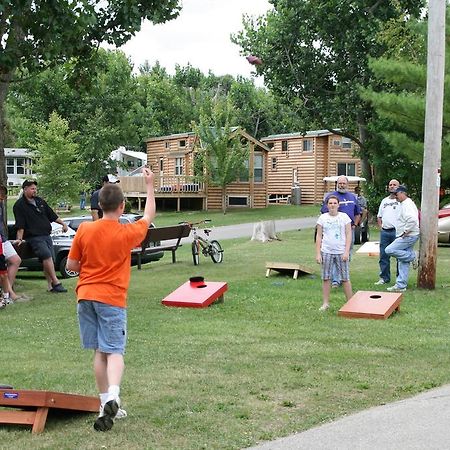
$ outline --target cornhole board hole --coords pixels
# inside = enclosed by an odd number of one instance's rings
[[[403,298],[403,294],[402,293],[371,291],[357,291],[350,299],[338,312],[338,315],[351,318],[385,319],[387,319],[395,310],[400,311],[400,304]]]
[[[367,242],[362,245],[356,252],[356,253],[361,254],[366,254],[369,256],[379,256],[380,251],[379,246],[379,242]]]
[[[85,396],[81,395],[48,391],[30,390],[0,389],[0,424],[11,424],[32,425],[32,433],[39,433],[44,430],[48,414],[50,409],[65,410],[81,412],[99,412],[100,402],[98,397]]]
[[[299,274],[313,274],[313,270],[303,265],[295,263],[271,262],[266,262],[266,277],[270,277],[269,276],[272,270],[274,270],[281,273],[285,273],[292,274],[293,279],[297,279]]]
[[[226,282],[213,282],[207,281],[198,285],[194,284],[189,281],[187,281],[162,300],[162,304],[168,306],[198,308],[204,308],[215,302],[223,302],[223,295],[228,289]]]

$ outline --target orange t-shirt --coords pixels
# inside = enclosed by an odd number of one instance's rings
[[[103,218],[94,222],[84,222],[79,226],[67,258],[80,261],[80,274],[76,289],[78,300],[93,300],[111,305],[125,308],[127,304],[127,292],[130,278],[131,250],[141,244],[147,232],[148,226],[146,221],[142,220],[129,224],[122,224],[117,221]]]

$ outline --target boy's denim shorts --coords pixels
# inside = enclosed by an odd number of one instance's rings
[[[83,348],[97,350],[103,353],[112,354],[125,354],[127,331],[127,312],[126,308],[122,308],[91,300],[79,300],[77,308],[81,341]]]

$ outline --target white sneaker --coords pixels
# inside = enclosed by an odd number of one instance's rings
[[[127,417],[127,411],[119,407],[119,408],[116,414],[115,419],[121,419]],[[99,416],[97,417],[101,417],[105,415],[104,410],[104,404],[101,404],[100,407],[99,412]],[[120,402],[119,403],[120,405]]]
[[[394,285],[388,288],[387,287],[387,291],[392,292],[405,292],[406,290],[406,288],[402,288],[398,287],[395,283]]]
[[[374,285],[383,285],[388,283],[384,281],[385,280],[381,278],[376,282],[375,281]]]
[[[118,412],[120,404],[120,399],[117,397],[111,397],[111,399],[105,402],[105,403],[101,409],[101,413],[94,423],[94,430],[99,431],[105,432],[110,430],[113,426],[115,418]]]
[[[329,309],[329,305],[322,305],[319,309],[319,311],[325,311]]]

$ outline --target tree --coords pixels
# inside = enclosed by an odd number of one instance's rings
[[[246,164],[249,155],[248,148],[243,145],[239,137],[238,129],[230,126],[230,119],[232,116],[232,107],[229,101],[225,102],[218,102],[215,107],[213,116],[202,116],[198,125],[193,126],[199,140],[199,147],[196,154],[196,170],[208,185],[221,187],[222,193],[222,208],[224,215],[226,212],[226,189],[229,184],[237,180],[240,175],[247,169]]]
[[[68,121],[63,119],[54,112],[50,117],[49,123],[45,125],[39,125],[37,133],[37,142],[33,150],[33,154],[35,161],[33,168],[38,178],[40,192],[51,206],[55,207],[59,201],[73,199],[80,191],[84,190],[80,180],[80,173],[81,163],[77,160],[78,146],[75,142],[75,134],[69,130]]]
[[[66,0],[51,2],[43,0],[28,1],[2,0],[0,11],[0,183],[5,184],[6,178],[4,159],[5,127],[5,104],[10,84],[40,72],[49,67],[73,59],[78,62],[77,68],[81,74],[83,70],[89,70],[89,61],[102,42],[119,47],[129,40],[140,28],[142,19],[147,19],[155,23],[162,23],[177,16],[180,9],[179,0],[161,0],[157,2],[150,0],[108,1],[98,0],[80,0],[76,2]]]
[[[412,17],[419,15],[423,4],[422,0],[373,1],[365,0],[329,0],[325,1],[309,0],[298,1],[286,0],[271,0],[275,8],[256,20],[249,18],[244,19],[244,30],[232,39],[243,48],[243,53],[256,55],[264,62],[255,69],[263,75],[265,82],[273,92],[295,109],[303,120],[305,130],[312,123],[352,139],[359,144],[364,174],[370,180],[369,159],[371,155],[369,129],[372,113],[371,107],[360,98],[358,85],[367,86],[373,78],[368,66],[368,56],[381,56],[387,47],[376,38],[388,21],[405,13]]]

